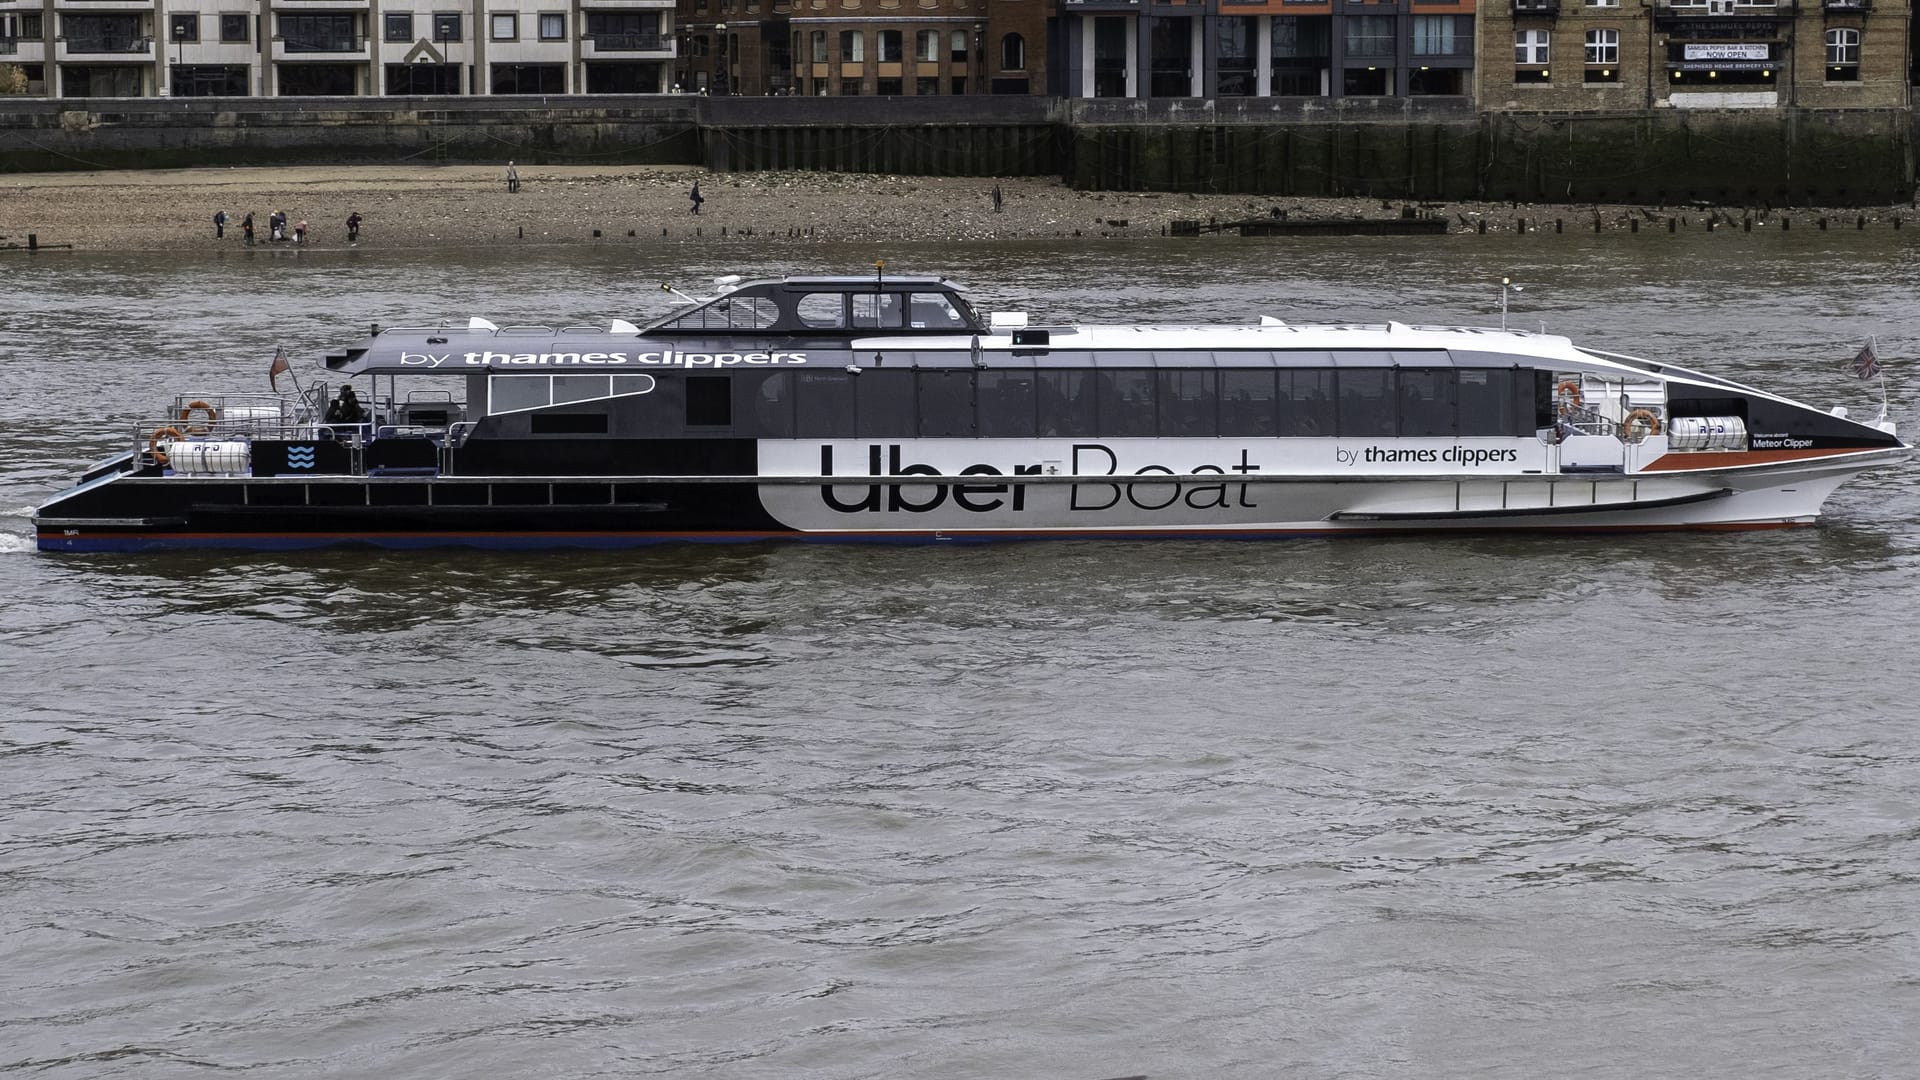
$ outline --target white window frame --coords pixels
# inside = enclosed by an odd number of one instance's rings
[[[915,60],[921,62],[937,62],[939,58],[940,40],[940,31],[932,29],[924,29],[916,31]]]
[[[1544,66],[1549,63],[1551,39],[1550,31],[1545,29],[1515,30],[1515,65],[1534,66]]]
[[[1603,66],[1618,66],[1620,31],[1616,29],[1602,28],[1585,31],[1585,62],[1590,65]]]
[[[1836,28],[1825,31],[1826,64],[1830,67],[1858,66],[1860,62],[1860,30],[1853,28]]]

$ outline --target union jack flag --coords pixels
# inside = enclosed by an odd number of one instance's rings
[[[1881,365],[1870,341],[1859,352],[1852,361],[1853,371],[1857,378],[1864,379],[1873,378],[1881,373]]]

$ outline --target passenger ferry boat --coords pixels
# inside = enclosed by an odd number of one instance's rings
[[[1694,370],[1577,347],[1562,337],[1505,329],[1375,325],[1295,325],[1266,317],[1246,325],[1163,326],[1035,325],[1020,313],[979,314],[946,278],[873,275],[718,281],[717,295],[688,301],[650,325],[388,328],[325,358],[320,378],[281,396],[183,395],[137,431],[129,449],[93,466],[34,514],[41,549],[74,552],[213,547],[293,549],[338,545],[604,548],[668,541],[842,540],[909,541],[1060,537],[1274,537],[1418,531],[1757,528],[1811,523],[1839,483],[1910,454],[1888,421],[1866,423]]]

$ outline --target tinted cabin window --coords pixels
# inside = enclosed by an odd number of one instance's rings
[[[1039,434],[1044,437],[1090,437],[1098,434],[1093,373],[1079,370],[1048,370],[1036,372],[1036,391]]]
[[[752,412],[759,435],[770,437],[791,437],[794,433],[794,375],[789,372],[780,372],[765,377],[753,391]]]
[[[1537,430],[1554,426],[1557,422],[1554,390],[1555,384],[1554,372],[1543,370],[1535,370],[1533,388],[1533,409],[1534,415],[1533,428]]]
[[[771,297],[732,297],[722,299],[694,310],[663,324],[663,328],[679,330],[726,330],[765,329],[774,325],[778,318],[778,309]]]
[[[552,380],[552,402],[559,403],[583,401],[603,398],[609,395],[609,377],[602,375],[554,376]]]
[[[944,294],[915,294],[910,295],[908,314],[910,325],[917,328],[957,328],[965,325],[965,319]]]
[[[856,435],[854,419],[855,413],[853,392],[848,383],[853,376],[844,372],[813,371],[796,373],[795,400],[797,434],[809,438],[850,438]]]
[[[1220,435],[1233,437],[1270,436],[1276,434],[1277,404],[1275,397],[1276,371],[1269,369],[1223,369],[1218,374],[1220,389]]]
[[[1387,368],[1349,368],[1336,371],[1339,393],[1337,399],[1336,432],[1343,437],[1385,436],[1394,434],[1396,416],[1395,401],[1391,395],[1394,371]]]
[[[686,378],[686,426],[693,427],[731,426],[732,420],[731,378],[723,376],[690,376]]]
[[[845,312],[845,295],[838,293],[809,293],[800,297],[796,305],[796,312],[800,320],[805,326],[817,328],[842,328],[846,325]]]
[[[856,294],[850,297],[852,312],[852,326],[859,328],[901,328],[904,324],[903,306],[898,295],[881,293],[877,294]]]
[[[914,372],[908,369],[867,368],[853,380],[857,404],[858,429],[862,437],[913,437],[916,433],[916,408],[914,396]]]
[[[1032,437],[1037,433],[1035,372],[1029,371],[982,371],[977,373],[978,434],[984,437]]]
[[[1149,437],[1156,433],[1157,423],[1155,404],[1155,372],[1151,370],[1115,369],[1094,372],[1096,398],[1099,406],[1098,419],[1100,435],[1116,437],[1138,436]]]
[[[1446,436],[1455,434],[1457,426],[1454,403],[1455,373],[1452,369],[1400,369],[1397,379],[1400,403],[1398,432],[1404,436]]]
[[[972,370],[923,370],[917,373],[918,407],[920,434],[924,437],[965,437],[974,435],[973,374]]]
[[[1285,436],[1314,437],[1332,435],[1334,431],[1334,371],[1327,369],[1283,369],[1278,372],[1280,383],[1280,435]]]
[[[1512,370],[1500,369],[1462,369],[1457,372],[1457,393],[1459,433],[1464,436],[1515,435],[1519,430],[1514,402]]]
[[[1163,436],[1196,437],[1212,437],[1218,434],[1216,372],[1212,370],[1173,369],[1160,371],[1158,379],[1158,433]]]

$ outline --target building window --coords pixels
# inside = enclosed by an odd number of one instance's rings
[[[840,35],[840,59],[844,62],[864,62],[864,34],[859,31],[842,31]]]
[[[170,41],[195,43],[199,41],[199,21],[197,13],[169,14]]]
[[[956,30],[951,32],[950,39],[950,60],[955,63],[966,62],[968,55],[968,36],[965,30]]]
[[[1394,16],[1348,15],[1344,21],[1346,55],[1350,58],[1359,57],[1380,57],[1391,58],[1394,54]]]
[[[897,30],[881,30],[876,33],[876,58],[879,63],[901,63],[903,48],[903,33]]]
[[[829,59],[827,45],[827,32],[822,30],[810,31],[810,58],[812,63],[827,63]]]
[[[1619,0],[1585,0],[1585,7],[1617,8],[1619,5]]]
[[[222,42],[231,43],[246,43],[249,39],[249,18],[243,14],[221,14],[220,19],[220,33]]]
[[[564,40],[565,36],[565,19],[562,13],[540,13],[539,18],[539,40],[548,41]]]
[[[903,96],[903,80],[899,78],[877,78],[876,83],[876,96]]]
[[[689,53],[692,58],[703,58],[711,55],[711,38],[705,34],[693,36],[689,43]]]
[[[1012,71],[1025,70],[1024,50],[1024,40],[1020,34],[1008,34],[1003,37],[1001,44],[1001,70]]]
[[[412,40],[412,21],[413,17],[411,13],[386,13],[384,17],[384,40],[388,42],[408,42]]]
[[[916,78],[915,89],[915,96],[939,96],[939,81],[937,76],[921,76]]]
[[[1448,56],[1462,53],[1471,46],[1472,32],[1470,23],[1465,33],[1456,34],[1458,24],[1452,15],[1416,15],[1412,17],[1412,30],[1413,54],[1423,56]]]
[[[861,89],[861,80],[857,78],[844,78],[839,81],[839,94],[843,96],[859,96]]]
[[[491,39],[497,41],[512,41],[517,39],[517,14],[511,13],[498,13],[491,15],[491,28],[490,35]]]
[[[458,13],[435,13],[434,18],[434,39],[439,42],[459,41],[462,37],[462,16]]]
[[[1618,67],[1619,31],[1614,29],[1597,29],[1587,31],[1585,35],[1585,62],[1589,65],[1603,65]]]
[[[1549,31],[1542,29],[1531,29],[1515,31],[1515,64],[1520,65],[1545,65],[1549,63],[1550,37]]]
[[[922,30],[917,32],[916,39],[916,60],[923,62],[938,62],[939,32],[935,30]]]
[[[1829,29],[1825,36],[1827,69],[1826,76],[1828,81],[1854,82],[1859,80],[1860,32],[1856,28]]]

